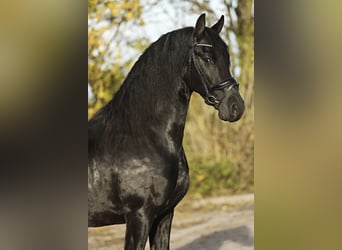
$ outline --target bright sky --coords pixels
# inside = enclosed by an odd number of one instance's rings
[[[143,18],[145,21],[145,25],[137,30],[126,30],[128,36],[147,37],[152,41],[156,41],[159,37],[167,32],[184,27],[189,26],[194,26],[196,21],[198,17],[201,13],[187,14],[192,13],[191,8],[191,4],[185,1],[176,1],[172,4],[169,3],[169,0],[160,0],[157,5],[150,9],[145,9],[143,12]],[[221,0],[213,0],[208,2],[210,7],[214,10],[218,19],[223,13],[225,15],[226,9]],[[233,6],[236,6],[237,0],[233,0]],[[147,0],[142,0],[143,4],[146,1],[151,2]],[[214,23],[209,23],[210,26]]]
[[[190,3],[183,1],[176,1],[171,5],[168,0],[159,0],[157,5],[149,9],[145,9],[143,12],[142,17],[146,24],[138,28],[132,29],[127,28],[123,29],[123,35],[129,40],[143,38],[148,38],[152,42],[156,41],[160,36],[170,31],[188,26],[194,26],[198,17],[201,13],[187,14],[192,13]],[[222,0],[213,0],[209,2],[210,7],[215,10],[217,21],[221,15],[224,14],[226,20],[225,25],[227,25],[226,7],[223,5]],[[135,51],[129,48],[125,53],[123,60],[139,56],[140,52]],[[237,46],[234,34],[229,34],[232,42],[229,46],[230,50],[235,53],[237,52]],[[240,74],[239,69],[235,69],[234,74],[236,75]],[[238,0],[233,0],[233,6],[236,6]],[[207,21],[207,25],[210,26],[215,23]],[[237,20],[233,12],[232,14],[233,21]],[[150,2],[150,0],[142,0],[142,2]],[[184,13],[187,13],[185,16]]]

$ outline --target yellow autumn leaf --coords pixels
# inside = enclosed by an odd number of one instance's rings
[[[198,175],[196,179],[197,179],[198,182],[200,182],[204,180],[205,179],[205,175]]]
[[[111,8],[111,12],[112,16],[116,17],[120,15],[121,11],[121,9],[117,8]]]
[[[134,16],[133,11],[128,11],[125,16],[127,20],[129,20],[133,19]]]

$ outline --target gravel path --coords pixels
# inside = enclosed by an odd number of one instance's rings
[[[254,250],[254,194],[247,194],[227,197],[219,197],[193,201],[187,200],[183,202],[176,208],[171,235],[171,249],[180,250]],[[116,225],[105,227],[88,229],[88,250],[119,250],[123,249],[125,225]],[[147,245],[146,249],[150,249]]]

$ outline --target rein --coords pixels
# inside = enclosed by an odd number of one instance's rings
[[[206,91],[205,101],[208,105],[212,105],[216,108],[218,107],[220,103],[228,93],[234,86],[238,87],[239,85],[235,79],[236,78],[230,77],[225,80],[218,82],[208,89],[209,86],[211,86],[210,80],[208,78],[203,72],[202,69],[199,64],[195,57],[194,48],[197,47],[207,47],[211,48],[214,46],[210,44],[199,43],[195,43],[192,48],[192,51],[190,59],[190,64],[191,62],[191,58],[195,66],[197,72],[200,76],[206,83],[204,83],[204,87]],[[213,93],[218,90],[224,90],[224,96],[221,100],[217,100],[217,99],[213,94]]]

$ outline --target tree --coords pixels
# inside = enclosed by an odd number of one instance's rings
[[[122,39],[122,31],[129,26],[143,25],[143,21],[141,15],[143,8],[139,0],[110,1],[100,0],[88,0],[88,85],[90,86],[92,95],[88,103],[88,119],[106,103],[110,100],[124,80],[127,69],[131,66],[133,60],[122,61],[122,49],[123,45],[119,43],[125,42],[125,46],[141,49],[146,42],[142,41],[129,41]]]

